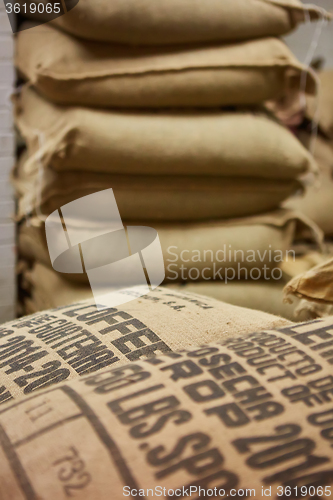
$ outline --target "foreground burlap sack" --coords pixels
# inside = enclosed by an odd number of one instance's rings
[[[30,157],[27,168],[33,172],[39,164],[61,171],[74,170],[90,172],[106,172],[110,174],[189,175],[248,177],[283,180],[295,179],[302,174],[315,168],[315,163],[311,155],[287,129],[262,112],[245,111],[229,112],[219,110],[146,112],[124,111],[106,111],[76,107],[63,107],[52,104],[41,97],[30,88],[25,87],[16,99],[16,123],[28,146]]]
[[[179,354],[172,353],[150,361],[140,361],[115,369],[108,369],[40,391],[34,395],[3,405],[0,414],[3,446],[0,458],[0,491],[2,500],[28,498],[65,499],[69,493],[86,500],[120,500],[127,496],[133,498],[159,496],[166,498],[202,498],[251,497],[256,499],[288,497],[295,498],[296,487],[305,499],[330,497],[333,485],[332,420],[332,358],[324,339],[332,339],[333,317],[323,321],[298,324],[283,329],[243,335],[201,347],[193,347]]]
[[[315,138],[314,147],[314,156],[319,167],[319,174],[315,183],[306,187],[302,196],[297,196],[286,201],[284,206],[290,209],[300,211],[316,223],[324,232],[326,236],[333,236],[333,219],[332,215],[333,209],[333,145],[323,137],[319,135]],[[311,135],[305,132],[301,132],[299,137],[308,148],[311,144]]]
[[[302,72],[309,71],[298,62],[285,44],[277,38],[268,38],[227,45],[185,46],[174,46],[167,50],[159,47],[131,47],[83,41],[55,29],[48,24],[37,28],[27,29],[18,34],[16,49],[16,64],[21,74],[50,100],[61,104],[108,107],[181,107],[192,106],[196,107],[258,104],[299,90]],[[307,90],[314,93],[315,85],[311,72],[307,79]]]
[[[281,266],[282,261],[294,261],[294,252],[289,250],[294,242],[301,238],[309,238],[314,244],[321,245],[322,233],[310,221],[296,213],[285,210],[279,210],[264,215],[216,222],[185,224],[158,224],[151,222],[146,224],[157,231],[161,245],[164,261],[167,281],[212,280],[232,279],[235,270],[236,279],[251,279],[251,269],[258,269],[264,280],[271,269]],[[18,246],[20,257],[30,262],[37,261],[51,268],[51,263],[47,247],[44,223],[35,217],[21,224],[18,231]],[[87,276],[82,274],[66,274],[63,278],[88,283]],[[89,261],[93,258],[95,267],[99,267],[99,253],[91,249],[92,255],[88,254]],[[94,235],[87,225],[84,240],[90,240]],[[85,222],[81,222],[81,233]],[[127,227],[136,223],[125,223]],[[253,279],[257,279],[256,271]]]
[[[80,0],[79,4],[64,16],[59,17],[53,21],[55,25],[72,34],[86,39],[138,44],[166,44],[224,40],[224,41],[282,35],[294,29],[298,23],[310,19],[318,19],[322,13],[314,6],[306,7],[298,0],[227,0],[223,1],[215,0],[206,1],[204,5],[198,0],[148,0],[144,2],[136,0],[113,0],[110,4],[109,0]]]
[[[320,85],[318,98],[308,98],[307,102],[308,106],[307,113],[309,118],[318,121],[321,130],[325,133],[327,137],[333,140],[333,97],[332,93],[333,79],[333,70],[324,70],[319,75]]]
[[[140,297],[140,288],[133,288],[123,292],[125,301],[130,296],[133,300],[117,308],[98,310],[95,301],[89,300],[55,310],[49,310],[42,314],[26,317],[3,325],[0,329],[1,374],[2,386],[1,396],[3,401],[11,396],[16,397],[23,393],[27,394],[40,387],[79,375],[95,371],[103,367],[135,361],[143,357],[189,347],[260,329],[291,325],[287,320],[260,312],[239,308],[204,297],[159,288],[148,294]]]

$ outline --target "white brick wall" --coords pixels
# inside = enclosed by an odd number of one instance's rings
[[[13,218],[15,211],[15,205],[13,191],[9,181],[10,173],[14,163],[15,145],[15,140],[13,126],[12,108],[10,97],[13,91],[15,77],[14,62],[13,64],[14,42],[11,27],[6,13],[3,1],[0,0],[0,324],[15,317],[16,291],[16,278],[15,265],[16,261],[15,230],[15,226]]]
[[[306,62],[308,52],[312,41],[315,35],[317,23],[312,23],[301,26],[296,32],[291,34],[285,39],[288,45],[301,62]],[[322,31],[319,42],[314,54],[314,58],[321,57],[325,59],[325,68],[329,68],[333,69],[333,20],[330,24],[329,22]],[[308,2],[303,0],[303,3],[311,3],[324,8],[329,11],[333,11],[333,0],[312,0]]]

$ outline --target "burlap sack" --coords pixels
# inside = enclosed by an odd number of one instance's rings
[[[16,47],[16,64],[21,74],[50,100],[61,104],[108,107],[181,107],[192,106],[196,107],[258,104],[300,89],[301,72],[307,71],[296,59],[284,43],[275,37],[225,45],[191,46],[173,46],[167,50],[156,47],[126,47],[119,45],[100,44],[79,40],[47,25],[19,32]],[[315,85],[310,72],[307,79],[307,90],[314,93]]]
[[[30,154],[29,169],[33,172],[41,162],[44,167],[49,166],[56,170],[73,170],[119,174],[174,175],[192,175],[246,177],[286,180],[293,179],[315,167],[313,157],[288,130],[261,112],[222,112],[216,109],[212,110],[183,112],[177,111],[164,112],[106,111],[73,107],[63,107],[51,104],[28,87],[16,99],[16,124],[27,142]]]
[[[293,278],[308,271],[314,267],[325,262],[329,258],[329,254],[326,248],[326,244],[324,244],[321,251],[314,251],[310,244],[307,252],[306,249],[304,254],[298,254],[294,260],[293,259],[285,260],[281,265],[281,269],[283,272],[283,280],[289,281]],[[297,245],[296,246],[296,254],[297,252]]]
[[[299,211],[306,215],[318,225],[324,232],[326,236],[333,236],[333,220],[332,216],[333,206],[333,146],[319,134],[316,139],[314,145],[314,155],[319,167],[320,174],[314,184],[307,187],[302,196],[295,197],[285,202],[284,207]],[[305,145],[309,146],[311,138],[308,133],[301,133],[300,137]]]
[[[37,261],[30,269],[26,264],[20,276],[21,289],[26,293],[22,299],[23,306],[25,314],[30,314],[72,304],[81,301],[94,299],[92,291],[87,281],[83,283],[68,280],[66,275],[59,273]],[[100,288],[99,293],[107,293],[107,289]]]
[[[330,259],[314,267],[308,271],[292,279],[285,287],[285,295],[287,299],[290,296],[294,296],[314,302],[333,305],[333,260],[331,257]]]
[[[2,397],[8,390],[13,398],[23,393],[27,394],[38,388],[58,381],[98,370],[106,366],[128,363],[142,358],[225,338],[260,329],[291,325],[291,323],[284,319],[256,311],[239,308],[204,297],[185,293],[180,293],[161,288],[141,297],[139,288],[133,288],[124,293],[124,300],[128,300],[128,295],[132,296],[133,300],[117,308],[98,310],[94,301],[90,300],[40,314],[23,318],[3,325],[0,329],[0,337]],[[22,378],[25,372],[26,376],[24,382]]]
[[[157,231],[161,244],[165,265],[166,281],[196,281],[211,280],[252,279],[252,269],[259,269],[263,280],[270,276],[270,271],[280,266],[283,261],[295,261],[295,253],[289,250],[295,241],[309,233],[313,242],[319,244],[322,240],[322,234],[311,222],[295,213],[283,209],[266,215],[215,222],[187,224],[158,224],[151,222],[146,224]],[[19,238],[18,244],[20,257],[31,262],[38,261],[51,268],[51,263],[47,247],[44,224],[34,217],[21,225],[18,232]],[[88,283],[86,275],[79,274],[67,275],[63,278]],[[85,257],[95,262],[95,267],[99,267],[99,253],[91,249],[92,254]],[[93,234],[86,225],[85,241],[92,239]],[[136,223],[125,223],[127,227]],[[85,223],[82,222],[81,234]],[[257,279],[256,271],[253,279]]]
[[[45,171],[41,170],[41,175],[37,172],[27,174],[22,168],[14,183],[19,197],[17,219],[38,213],[42,218],[68,203],[90,194],[111,188],[113,189],[120,213],[124,220],[151,221],[197,221],[215,219],[242,217],[274,210],[285,200],[303,187],[296,180],[276,181],[268,179],[186,176],[122,176],[74,171],[56,172],[49,169]],[[104,211],[104,207],[95,205],[96,210]]]
[[[284,317],[292,321],[302,321],[308,319],[294,315],[299,302],[297,300],[291,304],[283,302],[283,290],[286,283],[282,280],[277,281],[271,279],[268,281],[255,282],[246,280],[240,281],[231,281],[226,284],[223,282],[204,282],[190,283],[183,285],[168,285],[168,288],[175,290],[198,294],[214,298],[221,301],[237,306],[257,310]]]
[[[194,347],[178,355],[166,355],[151,361],[141,361],[116,369],[104,369],[98,373],[60,384],[3,406],[0,416],[3,446],[0,457],[0,490],[3,500],[27,498],[66,499],[70,494],[86,500],[121,500],[125,498],[218,498],[295,498],[296,490],[298,498],[331,497],[333,482],[332,425],[332,368],[330,354],[322,339],[332,338],[333,319],[324,321],[299,324],[282,329],[244,335],[202,347]],[[33,374],[22,376],[22,382]]]
[[[47,245],[44,223],[42,225],[38,219],[30,219],[29,221],[23,223],[18,226],[18,247],[19,257],[30,262],[37,261],[51,268],[51,263]]]
[[[333,97],[332,93],[333,79],[333,70],[324,70],[319,75],[320,82],[319,93],[319,98],[308,98],[308,106],[307,113],[309,118],[319,122],[320,129],[333,141]]]
[[[232,305],[260,311],[283,317],[292,321],[300,321],[304,319],[295,317],[294,312],[299,302],[290,304],[283,302],[283,290],[286,283],[282,280],[276,281],[272,279],[268,281],[253,282],[248,280],[223,282],[189,282],[182,284],[169,284],[168,289],[182,293],[193,293],[212,298]],[[93,295],[89,284],[68,281],[64,275],[56,272],[40,263],[36,262],[30,269],[26,269],[22,275],[22,289],[26,291],[27,295],[24,299],[25,314],[31,314],[49,309],[71,304],[83,300],[93,299]],[[100,288],[100,294],[107,293],[107,289]]]
[[[210,0],[204,3],[198,0],[149,0],[145,1],[131,0],[113,0],[110,4],[109,0],[80,0],[79,4],[71,11],[53,21],[55,25],[72,34],[86,39],[137,44],[166,44],[224,40],[224,41],[281,35],[290,31],[307,18],[318,19],[321,13],[315,6],[306,7],[298,0]]]

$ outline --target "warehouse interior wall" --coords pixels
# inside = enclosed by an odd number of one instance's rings
[[[321,30],[319,40],[317,38],[319,30],[319,23],[307,23],[304,25],[299,27],[296,31],[285,38],[286,42],[299,60],[305,63],[308,63],[308,58],[311,48],[312,41],[318,40],[318,43],[314,51],[313,59],[323,59],[323,68],[328,69],[333,69],[333,27],[331,23],[324,23]],[[333,0],[315,0],[311,2],[329,11],[333,11]],[[309,3],[303,0],[303,3]]]

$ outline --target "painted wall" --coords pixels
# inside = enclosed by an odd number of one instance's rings
[[[320,23],[310,23],[302,26],[294,33],[285,38],[286,42],[300,61],[304,62],[308,61],[308,57],[310,53],[312,54],[311,46],[312,42],[317,36]],[[333,68],[333,21],[327,24],[321,31],[318,45],[314,52],[314,58],[321,57],[325,58],[325,68]],[[329,11],[333,11],[333,0],[313,0],[311,3],[322,7]],[[303,1],[304,4],[309,2]]]

